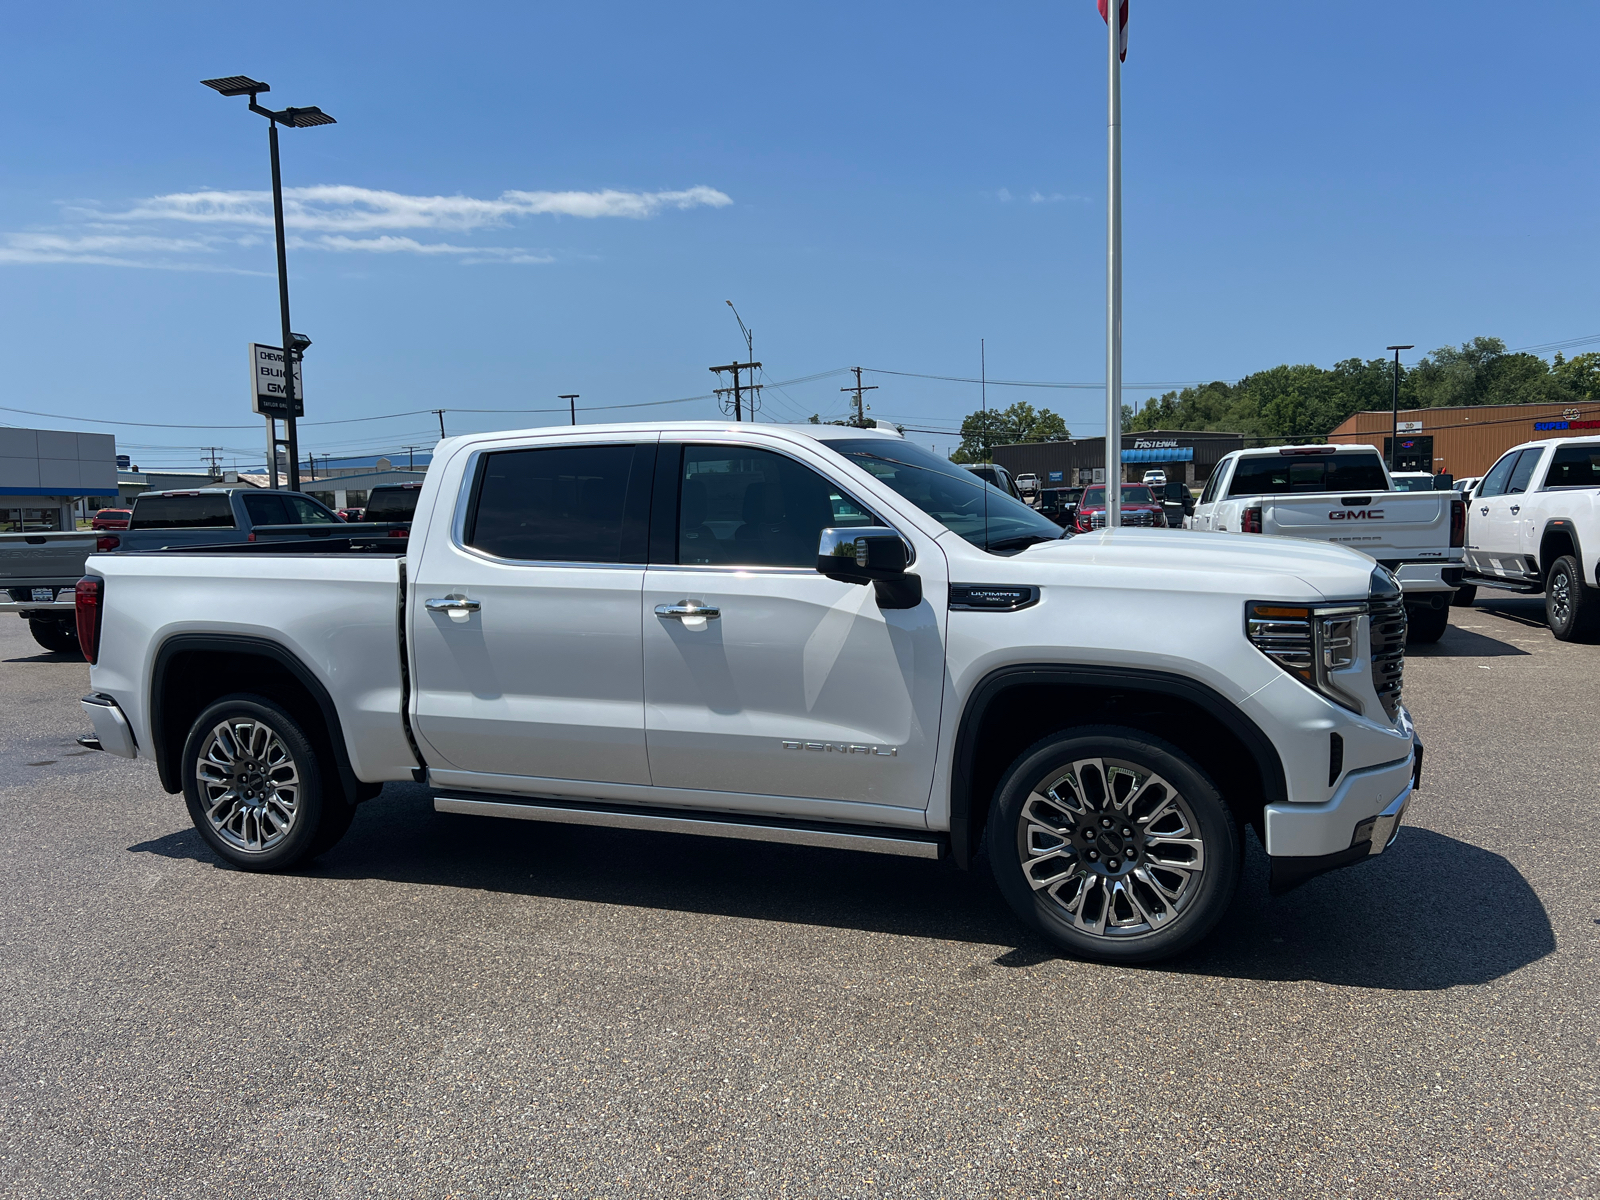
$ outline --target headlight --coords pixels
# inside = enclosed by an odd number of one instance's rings
[[[1299,606],[1269,602],[1250,602],[1246,612],[1246,632],[1249,639],[1259,650],[1301,681],[1350,711],[1362,713],[1362,702],[1338,685],[1333,673],[1354,667],[1359,654],[1357,634],[1359,618],[1369,611],[1365,603]]]

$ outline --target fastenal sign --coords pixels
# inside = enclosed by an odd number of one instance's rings
[[[291,415],[297,418],[304,416],[303,363],[296,361],[294,371],[294,405],[292,415],[289,409],[284,383],[283,356],[282,348],[261,344],[250,344],[252,410],[259,415],[281,418]]]

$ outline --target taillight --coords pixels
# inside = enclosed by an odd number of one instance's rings
[[[1466,507],[1463,499],[1453,499],[1451,503],[1450,536],[1449,547],[1454,548],[1464,547],[1464,538],[1466,514]]]
[[[97,538],[95,544],[96,548],[96,552],[111,552],[116,550],[120,545],[120,537],[113,535],[105,535]]]
[[[1258,534],[1262,533],[1263,520],[1261,507],[1257,506],[1243,510],[1240,531],[1244,533],[1253,533]]]
[[[392,529],[388,536],[392,537],[405,538],[409,537],[409,528]]]
[[[75,592],[76,627],[80,650],[91,665],[97,661],[102,620],[104,579],[96,576],[86,576],[76,583]]]

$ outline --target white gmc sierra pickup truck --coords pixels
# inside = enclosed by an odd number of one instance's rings
[[[1225,456],[1213,471],[1187,524],[1192,529],[1252,533],[1332,542],[1362,551],[1393,572],[1401,585],[1408,614],[1409,640],[1420,643],[1437,642],[1448,627],[1449,610],[1464,573],[1465,502],[1454,490],[1422,491],[1396,487],[1375,447],[1325,444],[1248,449]]]
[[[1419,777],[1420,750],[1400,697],[1406,613],[1391,572],[1342,547],[1128,528],[1073,537],[1002,491],[892,433],[847,428],[709,424],[561,428],[456,437],[438,444],[407,543],[375,536],[92,556],[76,607],[94,692],[83,702],[102,750],[154,759],[166,790],[183,793],[195,825],[216,853],[247,869],[280,869],[329,848],[384,781],[425,781],[440,812],[627,827],[972,861],[982,848],[1001,890],[1022,918],[1072,953],[1108,961],[1151,961],[1195,943],[1223,915],[1240,874],[1245,824],[1259,831],[1278,890],[1386,850]]]
[[[1456,602],[1471,605],[1478,585],[1545,594],[1547,623],[1560,640],[1590,640],[1600,635],[1600,438],[1542,439],[1520,445],[1505,453],[1479,483],[1469,502],[1466,549],[1469,574]]]

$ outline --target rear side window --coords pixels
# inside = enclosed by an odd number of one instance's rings
[[[1521,494],[1526,492],[1542,454],[1541,449],[1530,449],[1523,452],[1512,471],[1506,487],[1506,494]]]
[[[129,530],[148,529],[203,528],[233,528],[235,524],[229,497],[223,493],[203,493],[192,495],[156,496],[141,496],[136,499]]]
[[[1556,450],[1543,486],[1547,488],[1568,487],[1600,487],[1600,445],[1577,445],[1560,447]]]
[[[1388,483],[1381,460],[1374,451],[1358,453],[1334,453],[1311,455],[1281,455],[1239,459],[1229,488],[1229,497],[1346,491],[1387,491]]]
[[[484,455],[465,532],[465,544],[494,556],[520,561],[608,563],[644,562],[644,538],[624,538],[631,485],[638,493],[633,507],[648,500],[649,480],[635,478],[635,456],[652,456],[653,447],[627,445],[586,445],[503,451]]]
[[[362,519],[368,522],[407,522],[413,519],[420,488],[392,487],[380,487],[372,491]]]

